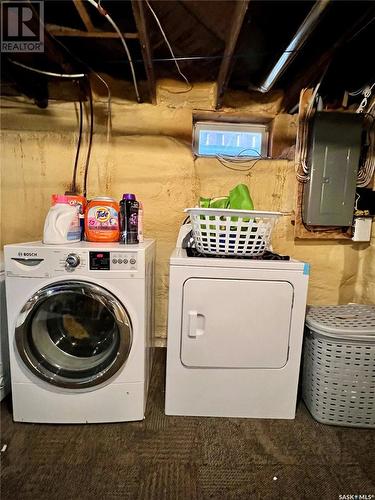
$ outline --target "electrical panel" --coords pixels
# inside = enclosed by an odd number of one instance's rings
[[[316,112],[310,139],[308,156],[309,178],[304,187],[302,212],[304,223],[308,225],[331,226],[352,226],[356,189],[356,183],[360,156],[363,115],[355,113],[337,112]]]

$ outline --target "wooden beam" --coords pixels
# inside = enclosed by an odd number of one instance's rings
[[[156,84],[154,67],[152,57],[152,52],[148,32],[149,32],[148,27],[147,19],[144,8],[144,1],[132,0],[132,7],[136,25],[138,31],[141,47],[142,55],[147,77],[149,89],[150,99],[153,104],[156,104]]]
[[[95,38],[100,38],[115,39],[120,37],[115,31],[111,32],[107,32],[97,31],[89,32],[76,29],[68,27],[60,26],[52,24],[47,24],[46,27],[47,31],[52,35],[59,37],[72,37]],[[138,39],[139,37],[138,33],[122,33],[125,39]]]
[[[88,32],[92,32],[96,30],[93,24],[86,8],[82,1],[83,0],[73,0],[76,9],[85,27]]]
[[[216,109],[221,108],[222,101],[229,79],[232,67],[232,60],[240,32],[248,6],[250,0],[237,0],[233,6],[234,10],[229,35],[226,42],[224,53],[221,63],[217,80]]]

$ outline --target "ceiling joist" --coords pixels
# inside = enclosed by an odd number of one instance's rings
[[[222,101],[229,79],[232,67],[232,61],[237,42],[248,6],[250,0],[237,0],[233,7],[234,9],[231,26],[228,37],[226,41],[224,53],[221,63],[217,80],[216,109],[221,108]]]
[[[132,0],[132,7],[136,25],[140,41],[141,49],[148,82],[151,103],[156,104],[156,84],[154,67],[152,57],[152,53],[150,41],[148,34],[149,32],[147,20],[144,8],[144,2],[135,0]]]
[[[59,37],[71,37],[94,38],[98,38],[115,39],[120,37],[115,31],[112,32],[94,31],[89,32],[67,27],[51,24],[47,24],[46,27],[47,30],[51,35]],[[127,39],[138,39],[139,37],[138,33],[122,33],[123,37]]]
[[[96,30],[93,24],[86,8],[82,1],[83,0],[73,0],[74,4],[75,7],[85,27],[88,32],[92,32]]]

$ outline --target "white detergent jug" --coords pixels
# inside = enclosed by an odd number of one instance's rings
[[[79,215],[77,207],[62,203],[58,203],[50,208],[45,221],[43,239],[43,243],[48,244],[60,244],[78,242],[80,241],[81,231],[79,220]]]

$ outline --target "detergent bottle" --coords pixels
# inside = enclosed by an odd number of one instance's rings
[[[45,220],[43,238],[43,243],[48,244],[59,244],[79,242],[81,237],[81,233],[78,208],[76,206],[72,206],[65,203],[57,203],[50,208],[50,209]]]
[[[87,241],[96,242],[118,242],[120,234],[119,227],[119,205],[113,198],[107,197],[98,197],[93,199],[88,203],[85,214],[85,233]]]
[[[136,199],[135,195],[131,193],[123,194],[123,198],[120,202],[120,242],[126,244],[139,244],[138,235],[138,223],[139,207],[139,203]]]

